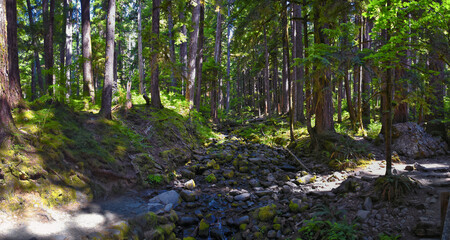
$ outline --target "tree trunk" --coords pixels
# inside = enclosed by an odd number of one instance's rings
[[[391,69],[387,68],[384,73],[382,81],[382,121],[384,133],[385,147],[386,169],[385,175],[392,175],[392,151],[391,147],[392,137],[392,96],[393,82],[391,74]],[[390,40],[390,29],[383,29],[382,32],[382,37],[386,44]],[[390,0],[387,0],[386,4],[388,9],[390,9]],[[389,61],[384,62],[385,67],[391,65]]]
[[[63,0],[67,3],[64,4],[68,7],[69,7],[67,16],[66,17],[66,34],[65,38],[66,44],[66,56],[65,60],[66,66],[65,72],[66,78],[66,90],[67,88],[66,96],[66,100],[70,100],[69,99],[72,93],[71,88],[72,81],[71,76],[72,54],[72,32],[73,34],[72,27],[73,29],[72,20],[72,12],[73,14],[72,0]]]
[[[180,52],[181,72],[181,94],[183,95],[187,94],[185,92],[185,83],[183,82],[187,81],[188,76],[187,63],[187,57],[188,59],[187,52],[187,41],[183,41],[180,45]],[[183,24],[181,28],[181,33],[187,40],[187,28],[185,24]],[[184,22],[185,20],[184,10],[180,11],[180,17],[179,17],[181,22]]]
[[[218,4],[217,9],[217,13],[216,32],[215,39],[214,58],[215,64],[214,77],[215,79],[219,79],[219,73],[218,69],[220,65],[221,48],[222,28],[221,29],[222,21],[222,15],[220,12],[221,7]],[[217,86],[217,80],[212,79],[211,100],[211,117],[214,123],[218,123],[217,109],[219,102],[219,97],[220,91],[218,91]]]
[[[14,127],[14,123],[12,117],[8,100],[8,87],[9,83],[8,70],[8,50],[4,47],[0,47],[0,145],[11,135],[11,131]],[[7,46],[8,43],[7,38],[7,29],[6,8],[5,1],[1,0],[0,3],[0,46]]]
[[[338,80],[338,91],[337,95],[338,109],[337,108],[338,120],[337,120],[340,124],[342,121],[342,89],[343,87],[342,80]]]
[[[32,82],[32,87],[31,91],[32,93],[31,98],[32,100],[36,99],[39,95],[36,88],[36,84],[38,85],[40,89],[40,93],[44,92],[44,88],[43,83],[41,72],[41,66],[39,58],[38,47],[38,45],[36,39],[36,35],[33,30],[31,36],[34,53],[34,60],[36,71],[36,76],[34,84]],[[27,0],[27,9],[30,29],[34,29],[33,17],[30,0]]]
[[[43,0],[43,6],[44,24],[45,28],[44,45],[44,55],[46,74],[45,73],[46,79],[46,84],[45,89],[51,96],[54,92],[49,88],[53,83],[54,76],[53,71],[53,65],[54,61],[53,56],[53,33],[54,11],[55,5],[54,0],[50,0],[50,11],[48,8],[48,0]]]
[[[348,72],[350,64],[347,60],[342,67],[344,67],[343,71],[344,79],[344,85],[346,96],[347,103],[347,107],[352,127],[352,129],[356,129],[356,116],[353,105],[352,98],[352,94],[350,86],[349,74]],[[342,44],[343,51],[349,48],[350,48],[348,41],[348,37],[344,36]],[[344,14],[343,19],[343,23],[347,23],[347,16],[348,15]]]
[[[275,47],[272,53],[272,64],[273,70],[272,68],[273,74],[272,72],[273,91],[274,107],[273,111],[277,113],[278,115],[280,112],[280,104],[278,86],[278,65],[277,52],[276,47]],[[276,32],[275,30],[274,33]]]
[[[141,11],[142,5],[141,0],[139,0],[138,5],[138,16],[137,14],[138,22],[138,58],[139,78],[139,93],[142,94],[140,95],[145,94],[144,75],[144,66],[142,52],[142,34]]]
[[[304,95],[303,91],[304,79],[304,73],[303,66],[297,65],[295,68],[295,74],[294,81],[296,92],[295,90],[296,96],[296,100],[294,103],[294,107],[296,116],[295,118],[300,122],[304,123],[305,119],[304,112]],[[295,58],[303,58],[302,28],[301,13],[301,8],[299,4],[294,4],[294,14],[293,12],[294,24],[295,26],[293,30],[294,34],[294,46]]]
[[[163,108],[160,97],[159,80],[159,68],[158,64],[159,42],[159,32],[160,10],[161,0],[153,0],[152,19],[152,52],[153,52],[151,60],[151,67],[152,71],[151,82],[151,104],[153,108],[159,109]]]
[[[9,83],[9,93],[8,100],[11,108],[15,108],[23,98],[20,81],[19,64],[18,57],[17,34],[17,11],[16,0],[6,0],[6,5],[7,13],[6,11],[7,23],[7,32],[9,67],[8,71]]]
[[[227,39],[227,85],[225,101],[226,101],[225,106],[226,112],[228,112],[230,107],[230,86],[231,82],[230,67],[230,53],[231,49],[230,45],[231,41],[231,27],[232,27],[231,23],[232,22],[228,22]],[[233,20],[230,17],[231,14],[232,0],[228,0],[228,17],[229,21]],[[268,75],[267,73],[267,77],[268,79]]]
[[[289,55],[288,57],[289,52],[288,47],[289,49],[288,42],[288,34],[287,27],[288,29],[287,20],[287,4],[285,0],[283,0],[282,3],[281,18],[282,36],[283,56],[282,79],[282,93],[281,91],[282,97],[281,101],[282,105],[282,113],[288,113],[289,110],[290,112],[289,105],[290,98],[289,95],[289,77],[290,73],[289,70],[288,61]]]
[[[372,77],[369,71],[363,68],[362,84],[362,92],[363,104],[362,109],[362,119],[364,127],[367,129],[369,124],[370,124],[370,85]],[[365,49],[371,49],[371,40],[370,33],[372,30],[372,22],[370,19],[366,18],[365,17],[363,47]]]
[[[60,38],[59,39],[59,51],[60,55],[59,68],[59,76],[56,83],[59,86],[65,86],[67,81],[66,79],[65,81],[65,64],[66,48],[67,26],[68,8],[67,1],[63,0],[63,21]],[[65,97],[65,93],[61,92],[60,93],[60,88],[55,88],[57,97],[58,97],[62,102]]]
[[[167,12],[168,12],[168,27],[169,47],[171,66],[171,80],[170,87],[171,85],[170,91],[175,92],[175,90],[177,83],[175,76],[175,72],[176,72],[175,68],[176,64],[175,47],[174,41],[173,30],[173,26],[172,5],[172,0],[169,0]]]
[[[112,86],[114,78],[114,66],[115,32],[116,1],[114,0],[108,0],[107,22],[106,31],[106,43],[105,66],[105,76],[103,88],[102,93],[102,100],[100,112],[100,115],[108,119],[112,119],[111,113],[112,97]]]
[[[332,96],[330,79],[330,75],[327,69],[322,69],[324,72],[320,74],[316,74],[314,81],[314,87],[313,92],[314,96],[315,118],[315,132],[320,135],[330,132],[334,132],[333,111]],[[316,44],[328,44],[327,40],[323,32],[323,23],[319,23],[320,14],[318,9],[324,7],[319,5],[317,2],[314,7],[314,40]]]
[[[265,95],[266,95],[265,100],[265,115],[268,116],[270,115],[271,109],[270,103],[271,103],[270,93],[269,78],[269,55],[267,43],[266,27],[263,28],[264,38],[264,46],[265,62],[264,75]]]
[[[196,72],[196,63],[198,44],[199,32],[200,10],[200,0],[195,0],[195,6],[193,6],[192,18],[193,30],[190,35],[189,51],[188,68],[189,72],[186,88],[186,95],[185,93],[186,100],[190,102],[191,107],[193,106],[194,96],[194,91]]]
[[[201,101],[201,92],[202,76],[203,56],[204,34],[204,4],[202,1],[201,5],[200,14],[199,31],[199,35],[196,64],[196,69],[197,67],[196,74],[196,80],[197,78],[196,85],[196,91],[194,105],[195,105],[198,112],[200,111]]]
[[[82,30],[82,42],[83,64],[83,96],[90,96],[91,103],[95,103],[95,93],[93,76],[92,65],[92,51],[91,38],[90,15],[90,0],[81,0]]]

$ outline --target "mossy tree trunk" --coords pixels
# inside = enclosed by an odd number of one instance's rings
[[[6,8],[5,1],[1,0],[0,3],[0,145],[7,139],[11,132],[14,127],[14,123],[12,117],[8,100],[9,89],[8,88],[9,84],[8,71],[8,63],[7,40],[7,29],[6,12]]]
[[[100,115],[108,119],[112,119],[111,113],[112,97],[112,88],[114,77],[114,52],[115,46],[115,27],[116,5],[115,0],[109,0],[108,3],[107,21],[106,32],[106,49],[105,60],[106,58],[105,67],[105,76],[102,94],[102,100],[100,112]]]

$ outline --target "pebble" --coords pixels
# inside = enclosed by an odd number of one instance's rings
[[[184,216],[185,217],[181,217],[179,223],[181,224],[179,225],[186,226],[190,226],[198,223],[199,221],[199,219],[195,217],[194,219],[194,217]]]
[[[233,198],[237,201],[245,201],[249,199],[251,195],[249,194],[251,193],[243,193],[241,194],[236,196]]]

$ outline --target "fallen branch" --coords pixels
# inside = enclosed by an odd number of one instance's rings
[[[297,162],[304,168],[308,171],[307,172],[311,173],[311,172],[305,164],[301,161],[287,148],[282,148],[282,149],[287,151],[290,155],[294,157]]]

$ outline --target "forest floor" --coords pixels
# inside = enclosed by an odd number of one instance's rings
[[[307,152],[307,143],[300,141],[289,150],[284,147],[278,133],[274,131],[274,137],[267,141],[263,139],[269,137],[265,127],[274,124],[273,120],[258,120],[257,130],[254,124],[234,124],[221,126],[222,134],[216,134],[203,145],[189,141],[193,136],[191,119],[173,113],[170,109],[156,115],[148,112],[146,106],[137,106],[124,117],[127,128],[146,134],[136,143],[123,143],[126,138],[137,138],[126,129],[112,122],[104,122],[95,119],[92,114],[74,116],[62,109],[55,109],[55,116],[70,116],[70,120],[50,121],[53,134],[64,134],[71,138],[87,135],[82,128],[93,134],[92,138],[106,145],[92,146],[89,152],[64,153],[63,162],[66,166],[60,169],[77,169],[54,174],[66,187],[52,191],[47,195],[41,190],[23,191],[18,198],[20,202],[17,211],[0,210],[0,239],[128,239],[134,237],[141,239],[295,239],[301,237],[305,239],[323,229],[334,229],[325,234],[334,234],[340,239],[387,239],[438,239],[440,235],[440,216],[439,195],[450,188],[450,155],[440,156],[427,159],[410,159],[400,156],[393,165],[393,174],[413,177],[418,183],[416,188],[389,189],[383,194],[374,190],[376,179],[385,173],[386,164],[382,147],[360,137],[344,138],[343,146],[340,150],[344,157],[365,155],[370,157],[356,165],[338,170],[328,161],[317,160],[318,156]],[[122,154],[118,163],[101,161],[95,170],[84,166],[91,163],[88,157],[83,164],[67,157],[97,156],[104,147],[113,155]],[[103,198],[92,199],[95,189],[83,192],[71,185],[74,178],[84,180],[83,175],[89,176],[91,184],[102,186]],[[47,178],[20,179],[19,186],[25,186],[24,182],[32,182],[37,189],[53,177],[49,173],[56,167],[49,165],[43,167]],[[75,132],[55,129],[56,123],[68,122],[81,128]],[[141,164],[140,171],[170,168],[175,170],[164,175],[136,171],[135,164]],[[406,196],[395,202],[381,200],[387,196],[393,196],[399,189],[407,192]],[[61,200],[66,194],[66,189],[74,192],[75,199]],[[113,135],[115,147],[108,150],[111,140],[102,135]],[[154,159],[143,158],[142,150],[153,153]],[[146,187],[131,187],[144,178]],[[21,155],[21,159],[34,158],[35,155]],[[46,195],[54,201],[41,202]],[[339,155],[337,149],[331,156]],[[133,160],[148,161],[143,164]],[[140,176],[127,177],[133,174]],[[11,175],[14,169],[10,167]]]

